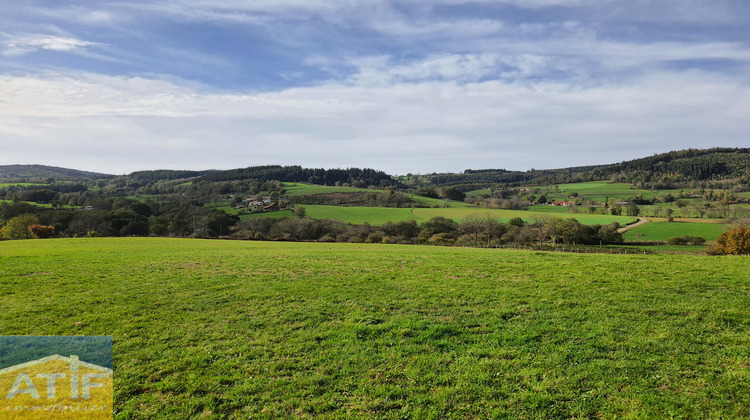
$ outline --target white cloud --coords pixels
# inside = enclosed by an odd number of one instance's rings
[[[750,89],[738,81],[714,77],[702,72],[660,73],[645,75],[627,85],[576,86],[560,83],[523,84],[495,81],[456,84],[450,81],[425,81],[376,85],[334,83],[267,93],[217,94],[161,80],[94,76],[1,78],[0,87],[5,94],[0,102],[0,146],[4,151],[1,163],[36,162],[118,173],[149,168],[228,168],[275,163],[315,166],[368,166],[394,173],[444,171],[483,167],[504,167],[510,169],[547,168],[613,162],[686,147],[747,146],[746,134],[750,129],[745,110],[750,109]]]
[[[87,47],[100,45],[100,44],[68,37],[45,35],[31,35],[20,37],[11,37],[4,42],[5,47],[3,51],[3,55],[21,55],[40,50],[45,50],[65,52]]]
[[[428,57],[422,60],[401,64],[393,63],[389,57],[370,57],[351,60],[350,63],[357,68],[357,73],[353,78],[357,84],[372,84],[376,85],[433,80],[453,81],[458,83],[475,82],[486,76],[497,74],[501,58],[495,54],[482,54],[478,55],[470,54],[445,54]]]

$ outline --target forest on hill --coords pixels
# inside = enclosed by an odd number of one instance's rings
[[[474,186],[495,184],[520,185],[546,185],[592,181],[607,181],[628,183],[648,188],[663,189],[698,186],[702,182],[731,180],[745,186],[750,184],[750,148],[714,148],[712,149],[690,149],[670,152],[614,164],[565,168],[560,169],[520,171],[492,170],[467,170],[460,174],[436,174],[424,176],[425,180],[431,184],[437,186],[469,184]]]
[[[26,181],[34,179],[41,180],[49,178],[62,179],[66,180],[83,178],[90,179],[105,179],[114,178],[116,175],[98,173],[58,167],[35,164],[31,165],[22,165],[17,164],[13,165],[0,165],[0,182],[13,181]]]
[[[0,182],[41,182],[50,178],[58,180],[114,180],[118,183],[140,187],[166,181],[189,180],[196,182],[259,181],[301,182],[319,185],[348,185],[361,188],[374,187],[378,188],[423,185],[435,187],[465,185],[478,188],[495,184],[511,186],[532,185],[549,185],[593,181],[608,181],[626,183],[652,189],[693,188],[700,187],[702,183],[728,181],[745,187],[750,184],[750,148],[713,148],[674,151],[619,163],[552,169],[520,171],[509,171],[502,169],[468,169],[461,173],[437,173],[397,177],[375,169],[365,168],[304,168],[300,166],[263,165],[227,170],[143,170],[120,176],[40,165],[0,165]]]

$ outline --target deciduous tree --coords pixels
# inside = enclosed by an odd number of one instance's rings
[[[29,227],[36,224],[39,224],[39,220],[35,215],[29,214],[21,214],[21,215],[11,218],[2,229],[0,236],[4,239],[29,239],[33,237],[29,229]]]
[[[39,239],[51,238],[55,237],[55,230],[54,226],[48,226],[36,224],[28,226],[28,229],[32,237],[32,238]]]
[[[718,237],[716,245],[708,250],[709,254],[720,255],[728,254],[733,255],[750,255],[750,227],[746,226],[740,226],[725,232],[724,232]]]

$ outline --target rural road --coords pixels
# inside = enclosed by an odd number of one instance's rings
[[[625,227],[623,227],[617,230],[618,233],[623,233],[633,228],[646,224],[650,222],[650,220],[646,218],[639,218],[638,221]]]

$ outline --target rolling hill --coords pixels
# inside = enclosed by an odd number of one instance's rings
[[[6,178],[16,180],[29,180],[35,178],[54,178],[59,180],[87,178],[94,179],[105,179],[114,178],[116,175],[98,173],[58,167],[35,164],[29,165],[0,165],[0,179]]]

